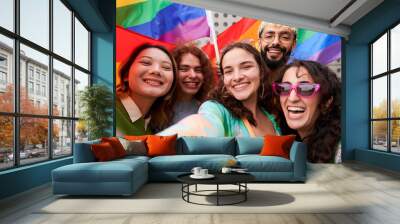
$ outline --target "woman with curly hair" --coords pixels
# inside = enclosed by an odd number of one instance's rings
[[[180,120],[189,115],[197,113],[200,105],[204,102],[214,84],[212,68],[210,61],[203,51],[194,45],[190,44],[191,45],[182,45],[177,47],[173,50],[172,54],[177,64],[178,68],[176,101],[174,107],[174,116],[170,124],[175,124]]]
[[[164,47],[157,45],[143,44],[135,49],[121,67],[119,74],[120,83],[117,87],[116,118],[117,136],[150,134],[158,131],[164,129],[172,118],[173,113],[169,113],[172,109],[176,85],[177,68],[174,60],[171,54]]]
[[[251,137],[268,135],[280,135],[280,129],[275,120],[275,117],[269,113],[262,103],[263,93],[268,86],[263,86],[265,77],[268,73],[268,70],[260,56],[259,52],[249,44],[238,42],[228,46],[223,50],[220,68],[222,77],[217,88],[209,100],[203,103],[200,107],[198,114],[190,116],[159,134],[164,135],[177,133],[181,136],[216,136],[220,137],[243,136]]]
[[[314,61],[295,61],[284,67],[280,71],[276,81],[273,84],[273,89],[279,99],[280,105],[288,126],[297,132],[298,137],[307,144],[308,150],[308,162],[333,162],[337,150],[341,135],[340,115],[341,111],[341,88],[340,81],[334,72],[326,66]]]

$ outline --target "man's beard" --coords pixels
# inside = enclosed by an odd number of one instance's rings
[[[278,45],[274,46],[270,46],[272,47],[265,46],[265,47],[261,49],[261,55],[267,65],[270,69],[274,70],[286,64],[289,59],[291,52],[291,50],[288,51],[287,49]],[[268,48],[279,48],[281,51],[283,56],[278,60],[272,60],[267,57],[267,54]]]

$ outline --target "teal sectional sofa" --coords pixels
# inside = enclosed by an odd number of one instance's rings
[[[75,144],[74,163],[52,170],[52,185],[54,194],[83,195],[132,195],[142,186],[149,181],[155,182],[168,181],[176,181],[176,177],[181,174],[190,172],[192,168],[198,166],[209,169],[210,172],[218,172],[227,164],[228,160],[236,160],[240,167],[247,168],[249,172],[255,176],[257,182],[306,182],[306,145],[300,142],[293,142],[290,153],[290,159],[273,156],[262,156],[258,155],[263,145],[264,138],[244,138],[238,137],[234,138],[200,137],[179,137],[176,145],[177,155],[152,157],[142,156],[128,156],[124,158],[105,162],[96,162],[89,145],[100,142],[96,141]]]

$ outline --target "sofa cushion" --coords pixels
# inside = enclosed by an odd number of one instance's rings
[[[151,158],[150,157],[144,156],[132,155],[128,155],[130,156],[126,156],[126,157],[115,160],[112,161],[115,162],[123,162],[130,163],[133,161],[138,160],[136,161],[149,162],[147,161]],[[132,162],[134,163],[136,163],[136,162]]]
[[[115,151],[112,146],[109,142],[104,142],[97,144],[93,144],[91,145],[91,149],[96,159],[96,161],[100,161],[100,162],[104,161],[108,161],[113,160],[118,158]]]
[[[142,170],[141,167],[146,166],[145,162],[138,160],[131,160],[129,163],[125,161],[116,161],[88,163],[80,163],[67,165],[53,170],[53,181],[66,182],[125,182],[132,181],[132,173],[137,170],[137,171]]]
[[[293,163],[289,160],[282,157],[272,156],[249,155],[239,155],[235,157],[238,161],[240,167],[243,168],[247,168],[249,172],[292,172],[293,170]]]
[[[93,152],[91,150],[91,145],[94,144],[99,144],[101,141],[99,139],[95,140],[86,142],[79,143],[75,143],[74,151],[73,156],[73,162],[75,163],[94,162],[96,161],[96,157],[95,159]]]
[[[119,139],[125,150],[127,156],[132,155],[145,156],[147,155],[147,151],[146,144],[144,141],[140,140],[128,140],[123,138],[119,138]]]
[[[264,142],[264,138],[260,137],[236,137],[236,143],[237,141],[236,148],[236,155],[251,154],[259,154],[261,150],[263,147]]]
[[[131,135],[127,135],[123,137],[128,140],[137,140],[146,141],[148,136],[149,135],[139,135],[137,136],[133,135],[129,136]]]
[[[264,140],[264,145],[260,153],[260,155],[265,156],[278,156],[283,157],[287,159],[289,159],[290,150],[291,146],[294,141],[296,136],[294,135],[277,136],[271,135],[265,135]]]
[[[150,135],[148,136],[146,141],[148,150],[148,156],[152,157],[156,156],[169,155],[175,155],[176,153],[176,144],[177,134],[170,136],[164,136]]]
[[[229,159],[236,159],[230,155],[221,155],[209,154],[207,155],[184,155],[164,156],[154,157],[149,160],[149,170],[153,172],[156,171],[171,172],[169,171],[180,172],[191,172],[192,167],[202,167],[208,169],[212,172],[216,172],[220,170],[226,164]]]
[[[121,158],[126,156],[126,152],[124,148],[121,143],[117,137],[104,137],[100,139],[102,140],[100,141],[104,142],[108,142],[112,147],[117,158]]]
[[[177,147],[177,154],[191,155],[208,154],[216,154],[235,155],[235,139],[232,137],[192,137],[187,136],[178,138]]]

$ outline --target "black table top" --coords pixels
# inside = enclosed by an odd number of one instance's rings
[[[220,173],[214,173],[212,174],[216,177],[208,179],[194,179],[189,176],[193,173],[188,173],[186,174],[178,175],[177,180],[183,183],[190,184],[227,184],[246,183],[251,182],[255,180],[254,176],[248,173],[228,173],[224,174]]]

